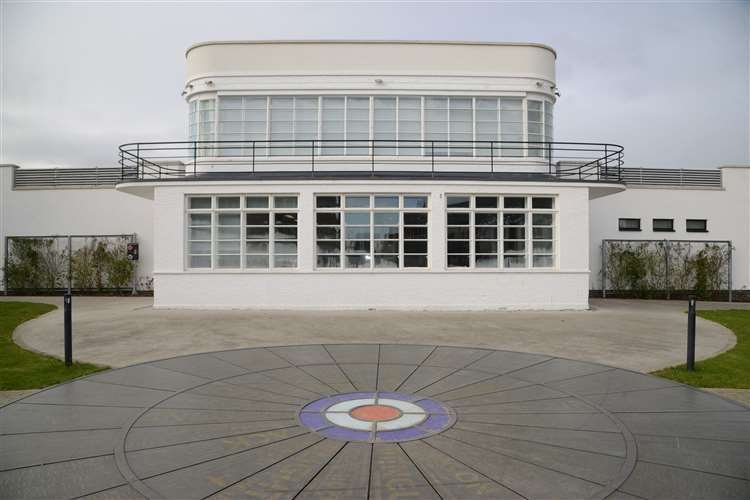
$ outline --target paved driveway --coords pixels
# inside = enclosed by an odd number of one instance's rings
[[[74,297],[74,355],[75,359],[117,367],[186,354],[250,347],[297,344],[362,342],[369,343],[433,344],[482,347],[543,354],[594,362],[645,372],[684,362],[686,319],[684,302],[622,300],[592,300],[591,311],[520,312],[494,311],[477,312],[327,311],[218,311],[154,310],[151,298]],[[58,304],[59,309],[21,326],[15,333],[15,341],[28,348],[58,356],[63,353],[62,306],[60,297],[0,297],[0,300],[29,300]],[[728,329],[698,318],[698,359],[710,357],[733,346],[736,338]],[[703,303],[704,308],[749,307],[745,304]]]

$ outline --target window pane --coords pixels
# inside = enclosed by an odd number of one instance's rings
[[[218,216],[218,224],[221,226],[239,226],[241,222],[241,215],[238,213],[219,213]]]
[[[377,208],[399,208],[399,196],[375,196],[375,201],[374,206]]]
[[[317,260],[317,267],[322,268],[339,268],[341,263],[340,256],[336,255],[318,255]]]
[[[532,214],[532,221],[533,225],[553,225],[553,214],[548,213],[546,214]]]
[[[217,197],[218,208],[222,209],[231,208],[240,208],[240,197]]]
[[[686,230],[689,232],[707,232],[707,220],[703,219],[686,219]]]
[[[373,237],[376,239],[399,239],[399,230],[398,226],[386,227],[388,226],[377,226],[373,228]],[[406,233],[406,227],[405,230]]]
[[[427,208],[427,196],[404,196],[404,208]]]
[[[448,213],[447,217],[447,221],[449,225],[469,225],[469,213]]]
[[[211,209],[211,197],[190,197],[189,200],[189,209]]]
[[[550,198],[544,197],[546,198],[532,197],[532,208],[537,209],[554,209],[554,198]]]
[[[497,206],[498,200],[496,196],[490,197],[478,196],[475,201],[476,203],[476,208],[496,208]]]
[[[285,227],[274,227],[274,238],[282,240],[287,239],[297,239],[297,228],[293,226],[289,226]]]
[[[318,239],[340,239],[340,227],[316,227],[316,235]]]
[[[511,209],[518,209],[525,208],[525,204],[526,200],[525,197],[504,197],[504,208]]]
[[[218,255],[217,262],[217,268],[240,268],[240,255]]]
[[[399,255],[376,255],[374,258],[374,266],[377,268],[399,268]],[[416,267],[414,266],[405,266],[408,267]]]
[[[340,207],[340,196],[316,196],[316,208],[336,208]]]
[[[211,226],[211,213],[207,214],[190,214],[189,219],[189,226]]]
[[[346,196],[345,203],[346,208],[369,208],[370,204],[370,196]]]
[[[245,259],[247,268],[269,268],[269,259],[267,255],[247,255]]]
[[[447,261],[449,267],[469,267],[469,255],[448,255]]]
[[[259,225],[269,225],[269,213],[246,213],[246,223],[248,226]]]
[[[336,242],[318,241],[317,244],[317,253],[322,254],[340,254],[340,244],[337,240]]]
[[[327,213],[317,213],[316,218],[317,224],[322,225],[340,225],[340,213],[336,212]]]
[[[618,227],[620,231],[640,231],[640,219],[632,218],[619,218],[618,221]]]
[[[274,255],[274,267],[279,268],[292,268],[297,267],[297,255]]]
[[[276,213],[274,217],[274,225],[297,225],[297,213]]]
[[[399,212],[375,212],[373,215],[373,221],[375,225],[394,225],[399,223]]]
[[[268,196],[247,196],[246,199],[246,208],[268,208]]]
[[[370,222],[370,212],[347,212],[345,215],[345,223],[348,225],[368,225]]]
[[[404,225],[426,225],[428,221],[428,213],[404,213]]]
[[[447,196],[447,208],[468,208],[470,205],[470,196]]]
[[[208,256],[190,256],[189,267],[194,268],[211,268],[211,255]]]
[[[297,196],[275,196],[274,199],[274,208],[297,208]]]
[[[475,224],[479,226],[480,225],[497,225],[498,221],[496,213],[480,213],[475,213]]]
[[[498,265],[498,259],[496,255],[477,255],[475,259],[475,264],[477,268],[496,268]]]
[[[428,264],[428,260],[426,255],[404,255],[404,267],[409,268],[425,268]]]

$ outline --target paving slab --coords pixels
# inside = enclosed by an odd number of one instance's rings
[[[750,408],[716,395],[624,369],[544,355],[468,347],[338,343],[220,351],[155,361],[86,377],[31,394],[0,409],[0,498],[78,497],[87,498],[239,498],[374,499],[378,498],[519,499],[749,498],[750,488]]]

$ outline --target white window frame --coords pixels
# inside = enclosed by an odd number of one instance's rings
[[[398,193],[390,192],[376,193],[339,192],[335,193],[315,193],[313,197],[314,208],[313,215],[313,223],[314,227],[313,236],[313,267],[315,271],[324,272],[387,272],[410,271],[422,272],[431,270],[430,240],[432,209],[432,201],[429,193]],[[382,241],[375,237],[375,229],[374,213],[399,213],[398,232],[398,247],[399,267],[375,267],[375,241]],[[369,253],[360,255],[368,255],[370,259],[370,265],[366,267],[346,267],[346,214],[351,212],[369,213]],[[340,218],[339,231],[339,254],[318,254],[318,226],[317,217],[318,213],[338,213]],[[427,232],[427,239],[413,239],[405,240],[404,233],[404,227],[423,227]],[[346,207],[346,196],[357,197],[369,197],[369,208]],[[339,255],[339,267],[323,267],[318,265],[318,255]],[[423,213],[427,215],[426,224],[404,224],[404,213]],[[317,208],[317,197],[340,197],[339,207],[323,208]],[[375,197],[398,197],[398,207],[374,207]],[[426,197],[427,203],[427,208],[411,208],[405,207],[404,199],[411,197]],[[426,249],[425,253],[405,253],[405,241],[424,242]],[[412,267],[406,266],[405,258],[409,255],[417,255],[424,256],[426,260],[426,265],[422,267]],[[324,223],[321,227],[329,227]]]
[[[559,195],[538,193],[532,194],[516,193],[445,193],[445,267],[448,272],[467,272],[471,271],[482,272],[513,271],[549,271],[558,269],[559,255]],[[504,262],[506,254],[504,250],[504,231],[503,214],[524,213],[524,254],[507,254],[510,255],[525,255],[525,267],[506,267]],[[466,240],[449,239],[449,231],[448,216],[453,213],[469,213],[469,222],[467,226],[451,224],[450,226],[463,227],[468,227],[469,231],[469,266],[449,266],[449,255],[467,255],[465,254],[451,254],[448,249],[450,241],[464,241]],[[552,266],[544,267],[537,267],[533,266],[534,257],[533,214],[552,214],[552,253],[538,253],[537,256],[552,255]],[[497,243],[497,265],[493,267],[477,267],[476,262],[476,227],[493,227],[497,229],[497,239],[485,241]],[[492,213],[497,214],[496,225],[476,226],[476,213]],[[476,197],[497,197],[497,208],[476,208]],[[553,209],[538,209],[532,208],[533,198],[553,198]],[[469,197],[469,207],[448,208],[449,197]],[[504,208],[504,198],[525,198],[525,208]],[[550,241],[540,238],[535,241]],[[539,225],[535,227],[551,227]]]
[[[185,195],[184,251],[185,261],[183,270],[193,272],[227,272],[231,273],[242,272],[256,273],[279,272],[292,272],[300,269],[300,193],[217,193],[207,194],[190,193]],[[231,268],[218,267],[218,215],[224,213],[240,213],[240,266]],[[246,231],[246,215],[254,213],[269,213],[268,236],[268,267],[247,267],[246,257],[253,254],[247,253],[247,245],[248,241]],[[190,215],[199,213],[211,215],[211,229],[211,240],[210,267],[190,267],[190,242],[203,240],[190,240]],[[297,225],[286,225],[282,227],[294,227],[298,230],[296,239],[286,239],[276,238],[274,233],[275,225],[275,215],[280,213],[295,213],[297,217]],[[276,243],[297,243],[297,249],[295,254],[278,254],[282,255],[295,255],[297,264],[293,267],[276,267],[275,262],[275,249]],[[268,206],[264,208],[247,208],[246,203],[247,197],[268,197]],[[190,209],[190,202],[191,198],[211,198],[211,208],[205,209]],[[218,198],[231,198],[239,196],[240,202],[239,208],[218,208]],[[275,207],[275,198],[295,197],[298,205],[294,208]]]

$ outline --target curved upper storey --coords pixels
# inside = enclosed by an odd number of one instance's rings
[[[418,91],[426,93],[467,92],[474,94],[495,94],[499,92],[535,92],[546,94],[554,103],[556,54],[552,48],[540,44],[407,41],[218,41],[197,43],[186,51],[187,66],[186,97],[189,101],[195,94],[228,91],[270,91],[287,92],[292,90],[329,91],[374,91],[384,94],[401,91]]]

